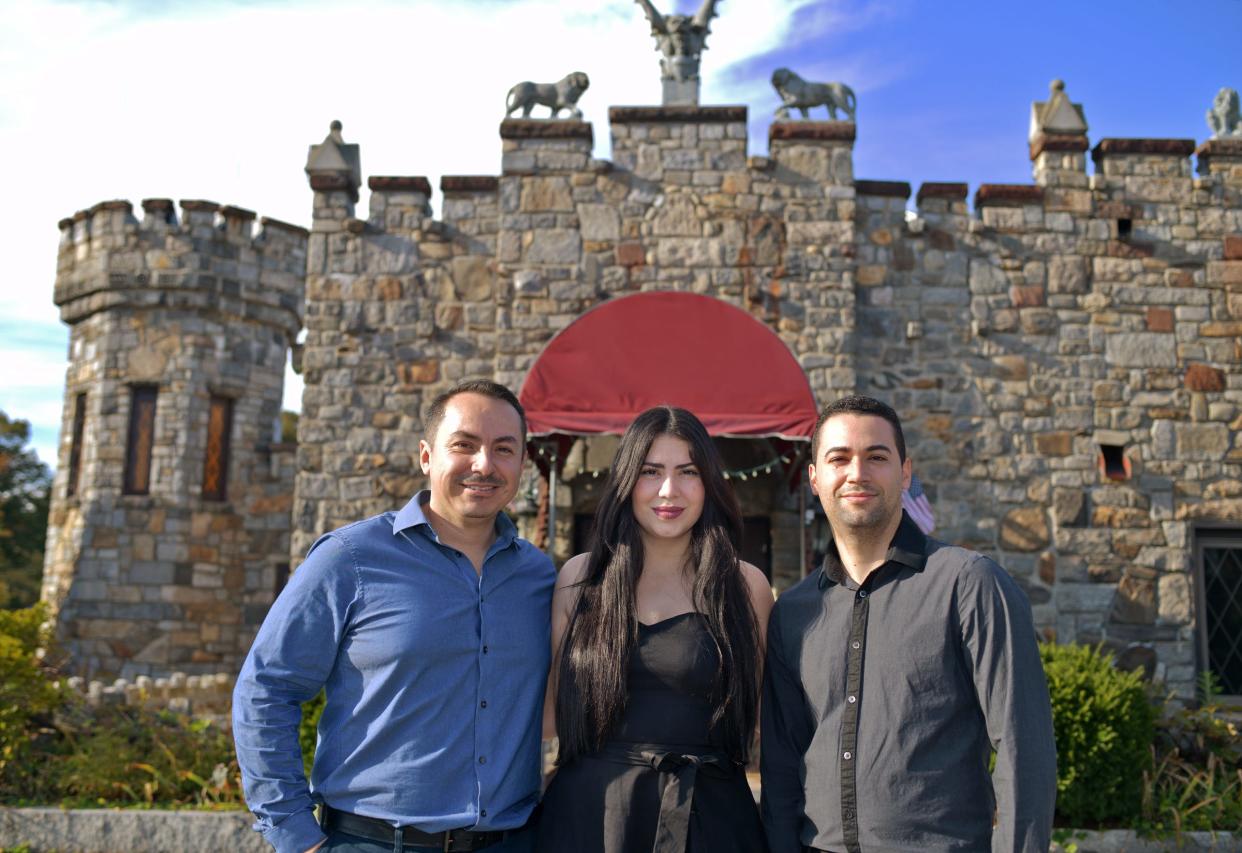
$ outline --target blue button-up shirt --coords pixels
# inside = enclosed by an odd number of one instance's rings
[[[420,492],[400,512],[379,515],[329,533],[317,542],[272,607],[243,666],[234,692],[233,728],[247,802],[258,818],[256,827],[279,853],[304,851],[324,838],[311,812],[315,802],[429,832],[468,827],[481,831],[509,829],[524,824],[539,796],[541,715],[550,655],[550,602],[556,574],[549,557],[521,538],[503,513],[496,519],[496,536],[479,575],[465,555],[439,542],[423,511],[429,492]],[[323,688],[327,695],[309,787],[304,775],[298,740],[301,704]]]

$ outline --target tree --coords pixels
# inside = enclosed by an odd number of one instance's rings
[[[51,481],[51,474],[47,466],[40,461],[32,449],[25,447],[30,437],[30,425],[28,421],[10,418],[0,410],[0,607],[11,608],[28,606],[38,599],[42,570],[44,543],[46,534]]]

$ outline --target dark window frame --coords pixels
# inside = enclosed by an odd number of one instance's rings
[[[66,485],[66,497],[72,498],[77,495],[80,487],[81,459],[87,401],[87,392],[80,392],[75,395],[67,480]]]
[[[135,384],[130,386],[130,412],[127,433],[125,463],[123,483],[123,495],[150,495],[151,473],[158,402],[158,386],[153,384]]]
[[[201,495],[204,500],[215,501],[227,501],[229,467],[231,463],[231,435],[233,427],[235,400],[229,396],[213,394],[209,400],[206,440],[204,446],[204,456]]]
[[[1235,550],[1239,552],[1237,559],[1242,560],[1242,528],[1203,527],[1194,531],[1194,550],[1195,630],[1197,661],[1197,671],[1211,670],[1222,681],[1225,675],[1214,665],[1221,662],[1213,660],[1210,642],[1208,592],[1207,561],[1205,551],[1209,549],[1220,549]],[[1229,704],[1242,704],[1242,677],[1238,677],[1231,691],[1229,684],[1223,684],[1222,698]],[[1230,592],[1236,600],[1242,600],[1242,581]],[[1242,635],[1235,641],[1242,644]]]

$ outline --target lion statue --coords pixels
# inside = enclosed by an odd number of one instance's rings
[[[825,105],[832,120],[837,120],[837,109],[845,111],[849,121],[855,121],[856,111],[856,99],[851,87],[839,82],[817,83],[808,82],[788,68],[778,68],[772,75],[771,81],[782,100],[782,106],[774,113],[777,119],[789,119],[791,107],[800,110],[802,119],[809,118],[809,108]]]
[[[1242,136],[1242,114],[1240,116],[1239,95],[1236,90],[1226,87],[1222,87],[1215,97],[1212,109],[1206,114],[1207,122],[1213,133],[1213,138]]]
[[[511,116],[518,108],[522,110],[522,118],[529,118],[534,105],[547,106],[551,111],[550,118],[557,118],[562,109],[568,110],[570,119],[581,119],[582,113],[576,105],[583,92],[589,87],[590,83],[587,73],[582,72],[572,72],[554,84],[547,84],[524,81],[515,85],[509,90],[506,101],[507,112],[506,117]]]

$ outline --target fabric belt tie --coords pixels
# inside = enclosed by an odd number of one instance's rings
[[[712,751],[671,749],[665,745],[625,744],[610,743],[600,752],[600,757],[610,761],[638,766],[648,766],[667,776],[663,786],[658,821],[652,853],[686,853],[690,818],[696,779],[700,771],[717,778],[728,778],[735,772],[737,765],[723,753]]]
[[[465,829],[460,829],[434,833],[425,832],[410,826],[396,827],[385,821],[338,810],[325,805],[322,826],[325,832],[336,830],[373,841],[393,845],[394,853],[399,853],[407,847],[431,847],[443,851],[457,851],[461,853],[483,849],[498,843],[511,834],[511,830],[482,832]]]

